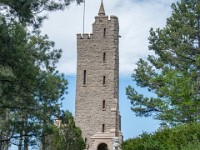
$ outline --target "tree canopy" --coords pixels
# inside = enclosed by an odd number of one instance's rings
[[[122,145],[122,150],[199,150],[200,148],[200,124],[198,123],[193,123],[191,124],[181,125],[171,128],[164,128],[153,133],[148,133],[144,132],[144,133],[134,138],[124,141]]]
[[[1,9],[0,15],[4,17],[8,20],[13,21],[11,20],[16,20],[19,22],[24,23],[27,25],[33,25],[37,27],[41,24],[44,19],[46,19],[46,15],[41,15],[42,12],[47,11],[47,12],[59,10],[63,10],[68,6],[69,6],[71,2],[76,1],[74,0],[31,0],[0,0],[0,11]],[[82,0],[76,0],[77,4],[79,4],[84,1]]]
[[[62,10],[74,0],[26,0],[0,0],[0,149],[8,149],[11,143],[17,145],[21,149],[28,150],[28,146],[36,145],[38,141],[43,142],[42,139],[52,132],[52,125],[55,119],[56,115],[60,114],[61,110],[61,101],[67,89],[67,81],[64,74],[59,73],[56,66],[62,54],[62,50],[54,48],[55,43],[49,40],[48,35],[41,35],[39,28],[46,16],[40,13],[44,11],[49,11]],[[82,0],[75,1],[79,4]]]
[[[64,112],[62,112],[62,113],[59,117],[60,124],[56,126],[60,126],[54,128],[54,132],[51,136],[50,134],[49,142],[51,143],[46,143],[49,145],[48,149],[53,150],[81,150],[85,148],[85,144],[82,138],[81,129],[76,127],[75,124],[72,114],[67,111]]]
[[[147,89],[149,91],[144,95],[136,91],[134,87],[128,86],[126,89],[126,93],[131,102],[133,111],[139,116],[154,116],[154,118],[173,125],[179,123],[187,123],[194,122],[199,120],[200,102],[200,2],[195,0],[181,0],[181,2],[173,3],[172,6],[172,15],[167,20],[165,27],[161,29],[159,28],[155,30],[153,29],[150,30],[149,44],[149,50],[154,51],[155,55],[148,55],[147,60],[141,59],[137,62],[137,67],[133,73],[132,77],[139,87]],[[145,96],[147,95],[153,95],[147,93],[155,93],[155,96]]]

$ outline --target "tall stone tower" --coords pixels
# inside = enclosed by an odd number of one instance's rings
[[[76,97],[76,102],[75,117],[76,125],[81,128],[83,137],[85,140],[87,150],[105,150],[107,149],[112,150],[113,146],[117,146],[122,140],[121,128],[120,121],[118,96],[119,90],[119,29],[118,18],[115,16],[106,17],[104,9],[103,2],[101,4],[99,11],[98,16],[95,17],[95,21],[93,24],[93,34],[77,34],[77,49],[78,53],[77,66],[77,74]]]

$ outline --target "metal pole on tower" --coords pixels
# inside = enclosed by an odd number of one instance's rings
[[[85,22],[85,0],[84,0],[84,4],[83,15],[83,33],[84,35]]]

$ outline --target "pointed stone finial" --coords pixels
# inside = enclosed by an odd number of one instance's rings
[[[105,12],[103,2],[103,0],[101,2],[101,4],[98,15],[101,16],[105,16]]]

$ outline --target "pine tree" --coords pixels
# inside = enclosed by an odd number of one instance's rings
[[[179,2],[172,4],[172,15],[167,20],[166,26],[162,29],[151,29],[149,40],[150,44],[149,49],[155,52],[155,55],[149,55],[147,60],[141,59],[137,62],[137,67],[132,76],[133,80],[136,81],[137,85],[148,90],[149,93],[153,92],[156,96],[146,96],[137,92],[133,87],[129,86],[126,89],[127,96],[131,101],[133,111],[139,116],[154,116],[155,119],[162,120],[163,122],[167,122],[173,125],[179,123],[189,123],[197,121],[200,119],[199,113],[200,111],[200,2],[196,0],[182,0]]]
[[[61,100],[62,100],[67,88],[67,81],[64,75],[57,71],[56,65],[61,56],[62,50],[54,48],[54,42],[49,40],[48,35],[41,35],[39,28],[42,24],[42,21],[47,17],[41,15],[41,11],[51,11],[62,10],[74,0],[62,0],[58,1],[54,0],[0,0],[0,149],[7,147],[11,144],[19,145],[19,149],[24,149],[28,150],[29,146],[35,145],[45,136],[51,133],[51,125],[54,121],[56,115],[60,113]],[[75,0],[79,4],[83,0]]]

